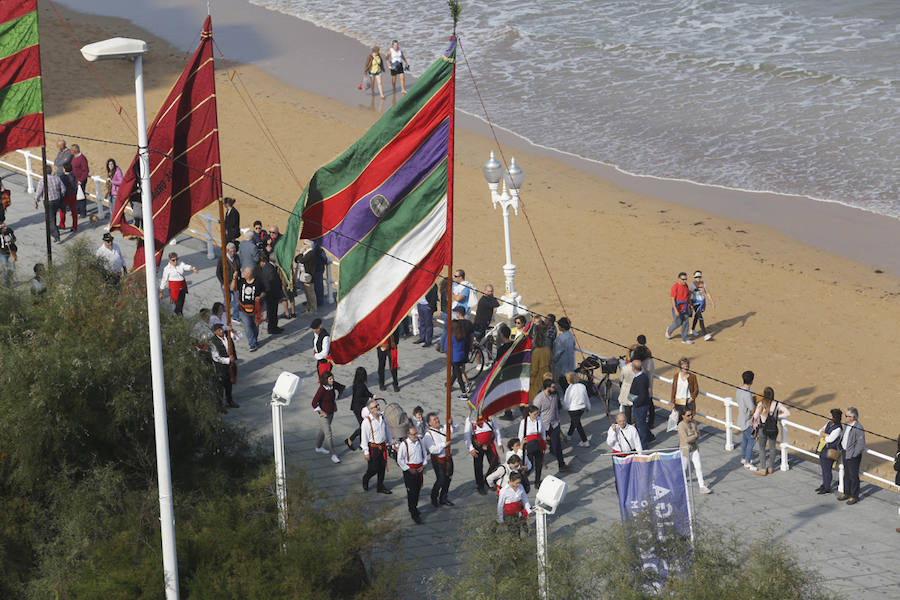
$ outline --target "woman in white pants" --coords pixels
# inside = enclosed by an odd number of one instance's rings
[[[699,436],[699,432],[696,424],[693,420],[694,412],[692,408],[686,408],[682,416],[682,420],[678,425],[679,438],[682,451],[682,464],[684,469],[688,469],[688,459],[693,463],[699,487],[700,493],[707,494],[711,493],[711,490],[705,486],[697,440]]]

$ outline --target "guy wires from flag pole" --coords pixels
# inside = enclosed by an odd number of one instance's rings
[[[530,382],[532,339],[530,334],[534,321],[529,321],[525,328],[515,339],[508,349],[495,363],[488,374],[479,386],[474,399],[469,402],[474,411],[474,417],[477,422],[485,420],[503,410],[516,406],[527,405]]]

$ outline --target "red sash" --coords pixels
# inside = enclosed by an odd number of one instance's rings
[[[541,452],[544,453],[546,450],[546,441],[542,435],[538,434],[532,434],[525,437],[526,442],[531,441],[538,441]]]
[[[492,440],[494,436],[494,432],[491,430],[483,432],[476,433],[475,437],[477,442],[483,446],[487,446]]]
[[[504,504],[504,516],[518,516],[524,519],[528,519],[528,512],[524,509],[521,501],[517,501],[513,502]]]
[[[398,350],[396,346],[395,346],[390,349],[389,358],[390,356],[390,370],[398,370]]]
[[[169,286],[170,296],[173,302],[177,302],[181,290],[183,289],[187,290],[187,284],[185,280],[178,281],[174,281],[170,280],[168,283]]]
[[[408,466],[412,469],[417,469],[422,467],[422,463],[408,463]]]

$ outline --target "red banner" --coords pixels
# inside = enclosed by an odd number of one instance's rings
[[[211,21],[209,15],[204,23],[200,44],[160,109],[148,132],[150,181],[153,209],[153,224],[157,266],[166,244],[187,227],[192,216],[221,196],[221,180]],[[143,239],[143,231],[125,220],[125,208],[129,203],[141,201],[138,157],[136,156],[126,173],[115,200],[111,230],[120,230],[123,236]],[[140,242],[134,257],[134,270],[144,266],[143,246]]]

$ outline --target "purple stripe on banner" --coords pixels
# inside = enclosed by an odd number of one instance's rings
[[[449,120],[444,119],[431,134],[403,165],[379,186],[355,202],[338,226],[324,235],[320,240],[322,246],[335,256],[340,259],[361,240],[373,230],[384,216],[418,186],[448,155],[449,135]],[[382,196],[384,200],[373,207],[372,199],[377,196]],[[379,210],[379,216],[372,210]]]
[[[520,365],[527,362],[530,363],[531,357],[531,349],[524,349],[510,354],[504,363],[502,368],[505,369],[506,367]]]

